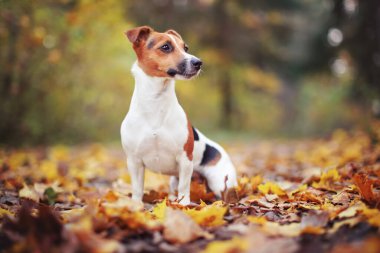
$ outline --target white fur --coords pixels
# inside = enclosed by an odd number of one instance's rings
[[[144,169],[147,168],[153,171],[165,174],[172,175],[170,184],[172,194],[178,186],[178,198],[181,204],[186,205],[190,203],[190,185],[193,169],[205,176],[212,191],[219,197],[225,186],[225,177],[228,176],[227,187],[236,186],[236,172],[227,154],[222,147],[207,138],[197,130],[200,140],[194,142],[193,162],[189,160],[184,149],[188,136],[187,116],[178,102],[175,92],[175,81],[171,78],[150,77],[135,63],[132,68],[132,72],[135,78],[135,87],[129,110],[121,126],[121,134],[122,144],[127,157],[128,169],[130,173],[132,182],[132,198],[136,200],[142,200],[144,183]],[[215,147],[221,154],[221,160],[214,166],[200,166],[206,143]]]

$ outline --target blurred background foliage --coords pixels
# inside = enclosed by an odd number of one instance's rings
[[[194,81],[177,83],[177,91],[180,101],[190,117],[194,125],[210,135],[225,134],[234,138],[239,134],[245,136],[290,136],[323,135],[339,127],[347,128],[367,125],[371,118],[380,116],[380,2],[376,0],[289,0],[285,1],[251,0],[224,1],[220,0],[147,0],[132,1],[110,0],[0,0],[0,143],[13,145],[54,143],[59,142],[71,143],[87,141],[110,141],[119,139],[119,126],[128,109],[134,85],[129,69],[135,60],[135,55],[122,32],[135,26],[149,25],[160,31],[172,28],[178,31],[190,46],[190,52],[202,58],[205,64],[202,74]]]

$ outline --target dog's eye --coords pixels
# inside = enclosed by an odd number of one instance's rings
[[[184,47],[184,51],[187,52],[189,50],[188,46],[185,45]]]
[[[160,49],[164,52],[168,52],[172,51],[172,47],[168,44],[164,44],[163,47],[162,45]]]

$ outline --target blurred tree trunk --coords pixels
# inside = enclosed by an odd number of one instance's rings
[[[7,48],[4,66],[2,75],[3,75],[2,81],[1,96],[1,110],[2,118],[0,128],[0,132],[1,134],[0,139],[5,142],[7,142],[12,139],[14,134],[17,130],[19,124],[18,124],[17,120],[19,112],[14,108],[17,104],[15,100],[16,93],[14,88],[17,84],[17,50],[16,46],[20,35],[20,27],[19,20],[14,13],[8,12],[3,12],[3,18],[6,30],[8,31],[8,36],[7,40],[4,40],[5,44],[3,46]]]
[[[343,42],[332,52],[335,57],[340,51],[347,50],[352,59],[356,70],[353,88],[351,98],[355,103],[360,104],[369,111],[372,105],[374,99],[380,100],[380,0],[375,0],[357,1],[357,5],[353,13],[347,11],[344,0],[332,0],[333,4],[332,16],[332,20],[329,25],[331,27],[337,27],[343,32],[344,36]]]
[[[221,118],[220,122],[223,128],[231,128],[232,126],[233,114],[233,96],[232,92],[231,81],[228,71],[224,71],[220,78],[219,82],[221,95]]]

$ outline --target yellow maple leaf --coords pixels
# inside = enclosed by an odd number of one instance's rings
[[[258,190],[265,195],[270,193],[275,194],[279,196],[283,196],[287,195],[285,191],[279,186],[275,183],[271,182],[266,182],[265,184],[261,184],[258,186]]]
[[[159,203],[153,208],[152,213],[160,222],[164,222],[166,214],[167,207],[166,202],[166,198],[161,202]]]
[[[4,217],[5,215],[9,216],[13,216],[13,213],[5,209],[1,208],[0,209],[0,218]]]
[[[263,179],[261,176],[262,175],[257,175],[253,177],[250,179],[251,187],[252,185],[252,190],[255,191],[257,190],[259,185],[262,183]]]
[[[367,217],[368,218],[367,222],[373,226],[380,227],[380,211],[377,209],[368,208],[367,206],[363,205],[363,207],[362,211],[363,215]]]
[[[25,160],[26,162],[28,158],[28,154],[23,152],[15,152],[10,155],[8,162],[11,168],[12,169],[16,169],[24,164]]]
[[[216,201],[211,205],[207,205],[198,210],[196,209],[190,209],[184,210],[184,214],[185,213],[191,217],[194,221],[200,225],[205,226],[211,226],[209,227],[219,226],[225,224],[225,222],[223,218],[227,210],[227,207],[223,206],[223,202],[221,201]]]
[[[249,222],[256,224],[262,225],[266,223],[267,221],[266,217],[264,216],[256,217],[258,216],[248,216],[247,219]]]
[[[239,186],[240,185],[244,185],[248,183],[249,182],[249,178],[246,176],[244,176],[238,179]]]
[[[247,251],[249,246],[248,241],[238,237],[235,237],[230,240],[224,241],[215,241],[208,244],[206,248],[201,252],[204,253],[212,253],[216,252],[220,253],[235,252],[243,252]]]
[[[295,189],[296,190],[291,191],[289,195],[292,196],[297,193],[300,192],[302,192],[306,190],[308,186],[306,185],[308,184],[303,184],[299,186]]]
[[[340,176],[336,168],[334,168],[322,173],[321,178],[320,182],[321,181],[323,182],[331,180],[332,181],[338,181],[340,178]]]
[[[43,160],[40,166],[40,171],[43,176],[50,181],[52,181],[58,178],[59,176],[58,174],[57,163],[53,161],[49,160]]]
[[[336,168],[332,169],[331,169],[325,172],[322,172],[319,182],[313,182],[312,186],[315,188],[330,188],[334,183],[335,182],[340,180],[340,176],[339,173]]]

